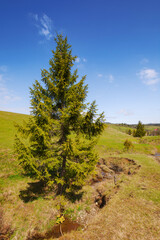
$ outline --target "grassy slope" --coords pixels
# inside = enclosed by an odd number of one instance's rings
[[[127,139],[131,141],[134,147],[132,151],[132,152],[136,152],[150,154],[155,152],[158,151],[160,144],[160,137],[147,137],[147,136],[141,139],[137,138],[134,138],[134,137],[127,134],[122,131],[117,130],[114,125],[110,125],[106,127],[103,133],[98,142],[97,146],[98,150],[101,155],[102,155],[104,151],[104,154],[111,152],[122,153],[124,149],[124,141]]]
[[[15,136],[16,131],[15,126],[14,128],[15,123],[21,124],[21,123],[29,118],[29,116],[28,115],[13,113],[8,112],[0,111],[0,149],[13,149],[14,138]]]
[[[84,240],[89,239],[94,240],[98,239],[117,240],[121,239],[126,240],[132,239],[133,240],[160,240],[160,164],[150,154],[160,148],[160,137],[146,137],[141,140],[132,137],[109,126],[100,138],[98,142],[97,147],[100,157],[107,158],[107,156],[111,156],[126,157],[135,160],[136,163],[142,166],[135,175],[129,176],[122,176],[120,180],[120,188],[117,193],[112,197],[105,207],[100,210],[94,205],[94,199],[96,192],[95,187],[88,185],[84,187],[84,194],[82,200],[73,203],[63,199],[64,208],[69,212],[69,216],[76,219],[82,223],[86,223],[87,227],[85,231],[80,231],[69,233],[61,237],[61,239],[69,240],[70,239]],[[22,170],[12,153],[15,129],[13,129],[14,121],[20,123],[27,119],[28,115],[23,115],[4,112],[0,112],[0,170],[0,201],[4,214],[4,228],[10,225],[14,232],[10,239],[26,239],[28,233],[34,231],[35,227],[38,231],[43,232],[49,229],[55,224],[55,220],[58,213],[57,205],[59,205],[60,199],[52,199],[55,193],[50,193],[44,197],[43,193],[39,194],[27,191],[28,183],[34,182],[28,177],[21,175]],[[123,152],[123,143],[127,138],[133,141],[134,149],[129,152]],[[103,185],[107,191],[110,187],[115,188],[113,183],[104,182]],[[30,201],[26,202],[24,201],[29,194]]]

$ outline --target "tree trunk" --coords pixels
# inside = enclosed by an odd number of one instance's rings
[[[66,155],[65,157],[63,150],[61,154],[61,155],[63,159],[62,166],[60,169],[60,176],[59,174],[60,179],[64,177],[65,173],[66,161]],[[62,145],[62,144],[66,142],[66,133],[64,124],[62,122],[61,127],[61,138],[59,143]],[[64,183],[63,186],[60,182],[58,185],[58,189],[57,193],[58,195],[62,195],[64,190]],[[62,110],[63,109],[65,104],[64,103],[62,100],[63,104],[62,102],[60,109]]]
[[[60,178],[63,178],[65,174],[66,160],[66,156],[64,156],[63,159],[62,166],[60,174]],[[58,195],[62,195],[64,190],[64,184],[63,186],[60,182],[58,185],[58,189],[57,193]]]

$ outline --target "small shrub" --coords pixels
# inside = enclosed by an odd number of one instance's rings
[[[132,133],[133,137],[136,137],[136,129],[134,129]]]
[[[124,150],[127,151],[129,151],[132,147],[133,149],[133,145],[131,141],[127,139],[126,139],[124,143]]]
[[[132,130],[130,128],[127,132],[128,135],[132,135]]]

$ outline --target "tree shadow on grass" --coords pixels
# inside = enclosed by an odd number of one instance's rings
[[[45,199],[47,198],[47,194],[52,190],[47,188],[45,183],[41,181],[36,181],[38,182],[30,182],[25,190],[21,190],[19,196],[22,201],[26,203],[29,202],[31,202],[41,197]],[[77,201],[77,200],[79,201],[82,197],[84,192],[80,190],[83,188],[81,187],[74,187],[74,190],[73,190],[69,192],[64,192],[63,194],[67,199],[73,203]],[[56,196],[56,195],[57,194],[53,195]]]
[[[73,203],[75,203],[77,201],[81,200],[82,196],[83,196],[84,192],[77,193],[71,192],[67,193],[65,193],[65,197]]]
[[[33,201],[39,198],[40,197],[45,197],[46,193],[46,184],[44,182],[40,181],[36,182],[34,182],[28,183],[28,185],[27,189],[23,190],[21,190],[19,196],[21,200],[26,203],[29,202]]]
[[[65,192],[64,195],[67,199],[73,203],[77,201],[81,200],[82,197],[84,193],[82,190],[82,187],[80,186],[74,186],[74,190],[73,190],[69,192]]]

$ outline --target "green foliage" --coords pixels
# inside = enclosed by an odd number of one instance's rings
[[[74,209],[70,208],[66,209],[63,213],[63,215],[71,219],[73,214],[74,214]]]
[[[146,131],[144,129],[144,125],[139,121],[135,132],[134,135],[134,137],[141,137],[145,136]]]
[[[95,100],[90,106],[85,103],[87,92],[87,85],[84,85],[85,76],[79,81],[77,81],[78,77],[76,69],[72,74],[71,69],[76,58],[72,56],[71,46],[68,44],[67,39],[61,35],[57,35],[56,42],[56,50],[52,51],[53,55],[49,62],[50,66],[49,70],[43,69],[41,73],[41,77],[42,84],[36,80],[34,86],[30,89],[31,95],[32,117],[22,126],[17,126],[18,130],[18,134],[15,141],[15,147],[18,158],[26,173],[32,177],[43,181],[51,187],[56,186],[58,194],[60,195],[66,191],[75,191],[84,184],[84,181],[90,172],[93,171],[97,160],[97,155],[94,151],[94,147],[96,143],[96,138],[102,131],[104,127],[104,114],[97,115]]]
[[[56,219],[56,224],[60,224],[64,222],[65,220],[64,216],[62,215],[63,216],[59,215],[58,215]]]
[[[134,129],[132,133],[133,137],[135,137],[136,133],[136,129]]]
[[[124,150],[127,151],[131,149],[132,147],[133,149],[133,145],[131,141],[127,139],[126,139],[124,143]]]
[[[132,130],[130,128],[127,132],[128,135],[132,135]]]

